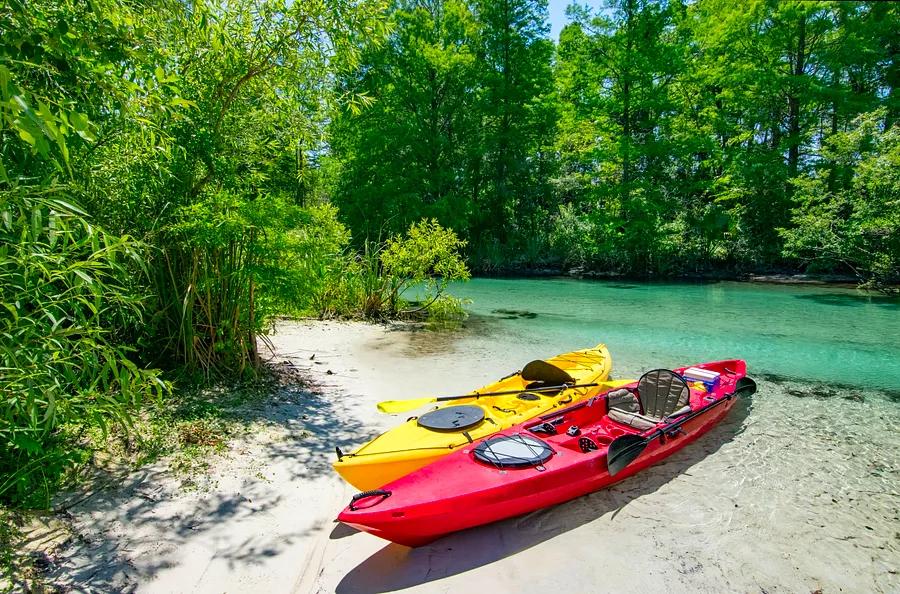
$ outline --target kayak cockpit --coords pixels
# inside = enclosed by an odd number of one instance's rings
[[[660,369],[649,371],[633,384],[608,391],[585,402],[543,417],[537,422],[524,426],[530,433],[546,439],[555,447],[587,453],[596,450],[602,450],[614,440],[625,435],[639,434],[677,420],[694,411],[704,408],[717,399],[714,393],[719,386],[733,384],[735,374],[744,374],[743,361],[722,361],[673,370]]]
[[[651,429],[665,418],[690,412],[690,388],[682,375],[666,369],[656,369],[643,374],[635,389],[624,388],[608,394],[608,416],[615,421],[639,430]]]

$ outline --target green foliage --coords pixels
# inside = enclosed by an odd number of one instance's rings
[[[444,318],[462,315],[461,302],[444,292],[451,282],[468,280],[470,273],[460,253],[465,244],[453,230],[443,228],[434,220],[424,220],[411,225],[405,236],[393,236],[383,243],[367,242],[361,252],[350,251],[338,262],[342,273],[333,275],[323,286],[315,302],[320,316],[355,315],[378,319],[418,315],[436,318]],[[415,304],[408,304],[404,297],[413,288],[423,301]]]
[[[306,309],[311,294],[335,271],[348,235],[322,200],[317,168],[326,113],[340,99],[351,104],[365,101],[353,93],[339,98],[330,85],[335,73],[355,65],[360,34],[376,39],[382,34],[379,0],[324,0],[318,3],[253,0],[187,4],[165,0],[135,3],[118,0],[83,2],[37,0],[8,3],[0,12],[0,275],[2,279],[0,413],[0,498],[44,506],[63,471],[82,458],[88,435],[130,427],[145,398],[164,389],[147,363],[202,372],[207,376],[253,371],[256,364],[256,337],[272,315]]]
[[[224,193],[181,209],[175,222],[161,232],[166,247],[159,252],[157,264],[154,268],[158,316],[157,332],[162,340],[160,351],[193,368],[202,370],[206,375],[244,373],[246,365],[255,363],[256,343],[253,295],[255,288],[254,268],[258,265],[259,248],[257,244],[259,229],[241,212],[243,204],[232,196]]]
[[[392,30],[388,43],[365,47],[358,69],[339,79],[341,91],[365,94],[371,104],[339,113],[330,125],[334,200],[359,245],[384,233],[396,233],[420,217],[435,218],[468,239],[467,256],[474,269],[490,272],[513,268],[577,266],[635,275],[649,275],[798,268],[805,265],[776,230],[790,221],[797,178],[814,170],[825,138],[850,129],[854,118],[881,105],[886,126],[898,119],[897,3],[769,2],[610,0],[598,11],[575,5],[554,53],[546,40],[545,3],[526,0],[437,0],[427,3],[396,2],[391,12]]]
[[[786,239],[785,250],[791,255],[829,266],[847,266],[866,284],[887,291],[896,291],[894,284],[900,282],[900,122],[887,129],[883,126],[885,110],[859,115],[850,130],[831,135],[822,151],[823,160],[816,172],[795,179],[795,205],[792,218],[793,227],[779,230]]]
[[[391,15],[393,31],[388,42],[372,44],[365,48],[358,70],[347,74],[339,83],[342,92],[366,95],[373,103],[358,114],[350,110],[339,111],[331,127],[333,159],[337,161],[334,200],[353,232],[357,246],[401,231],[422,217],[436,217],[448,226],[459,227],[465,220],[467,194],[460,180],[468,175],[469,141],[477,132],[478,119],[474,117],[475,94],[471,92],[471,82],[476,76],[474,39],[478,32],[471,10],[458,0],[427,4],[401,1]]]
[[[144,307],[140,299],[130,294],[124,279],[134,270],[141,270],[140,246],[127,238],[111,237],[91,225],[82,211],[58,198],[35,197],[26,187],[0,195],[0,381],[0,498],[36,505],[46,505],[66,466],[77,459],[78,452],[71,450],[66,436],[96,426],[105,432],[110,424],[131,426],[133,414],[144,398],[161,395],[164,387],[154,372],[141,369],[132,359],[134,349],[120,342],[113,328],[141,322]]]
[[[116,6],[102,2],[90,7],[81,4],[33,2],[26,7],[16,1],[0,14],[3,42],[0,53],[0,306],[0,498],[20,504],[44,506],[67,468],[82,458],[77,439],[87,431],[130,426],[141,402],[149,396],[160,396],[165,387],[154,372],[143,369],[125,337],[144,320],[145,296],[131,292],[133,280],[144,275],[144,246],[128,237],[105,233],[85,211],[73,204],[83,154],[98,140],[96,122],[111,110],[126,111],[123,100],[138,87],[128,79],[137,71],[114,71],[106,65],[140,52],[132,11],[123,7],[103,17],[96,11]],[[146,115],[159,107],[148,95],[137,101]]]
[[[503,241],[536,224],[534,213],[548,197],[548,174],[552,165],[550,151],[556,107],[552,100],[551,43],[546,38],[546,3],[533,0],[494,0],[487,2],[444,0],[425,2],[397,1],[390,15],[392,30],[387,43],[370,44],[362,53],[359,68],[343,76],[338,83],[343,92],[366,95],[372,103],[360,111],[339,111],[330,127],[334,183],[334,198],[358,245],[406,230],[410,224],[423,218],[433,218],[478,245],[496,240]]]
[[[550,245],[556,259],[565,266],[576,267],[582,267],[595,260],[596,256],[594,252],[596,248],[595,231],[594,227],[587,218],[579,215],[572,204],[560,204],[558,214],[554,219],[554,225],[550,235]]]
[[[393,237],[388,240],[380,256],[384,276],[391,280],[388,299],[388,313],[396,312],[400,306],[400,299],[406,290],[416,284],[424,290],[427,303],[419,308],[424,309],[440,298],[450,282],[469,280],[470,274],[460,254],[460,250],[467,243],[459,239],[453,230],[443,228],[434,219],[412,224],[405,237]]]

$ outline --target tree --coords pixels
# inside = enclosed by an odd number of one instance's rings
[[[665,128],[671,110],[669,89],[679,70],[678,50],[671,46],[671,11],[668,4],[629,0],[609,4],[605,12],[596,15],[585,9],[573,9],[574,23],[561,34],[559,68],[563,100],[576,106],[574,116],[563,120],[578,138],[579,150],[589,161],[576,166],[586,174],[582,179],[590,185],[588,193],[602,246],[599,254],[609,266],[642,273],[658,269],[664,245],[660,230],[667,217],[662,181],[666,172],[666,156],[669,151]],[[563,129],[563,139],[571,132]]]
[[[480,241],[496,239],[505,244],[511,232],[533,233],[540,223],[532,218],[546,212],[547,178],[551,166],[549,156],[556,113],[552,98],[552,79],[551,62],[553,47],[547,38],[547,5],[545,0],[477,0],[473,7],[480,26],[478,61],[480,84],[481,145],[475,166],[478,190],[473,191],[474,208],[471,235]]]
[[[900,279],[900,161],[900,123],[895,123],[886,130],[883,126],[886,108],[856,117],[850,130],[831,135],[822,149],[823,162],[818,170],[792,180],[796,188],[791,222],[794,226],[778,230],[786,240],[785,250],[790,255],[819,266],[847,268],[869,286],[888,292],[896,292],[896,284]]]
[[[431,217],[457,228],[465,228],[470,207],[468,157],[478,133],[475,105],[475,56],[473,42],[478,30],[469,7],[456,0],[431,0],[427,2],[401,2],[394,7],[391,15],[393,31],[386,43],[367,47],[357,70],[340,81],[340,91],[367,96],[371,104],[360,110],[344,110],[336,114],[331,130],[332,159],[338,162],[334,197],[359,244],[402,231],[421,217]]]
[[[535,0],[511,0],[466,3],[459,0],[431,0],[427,2],[397,2],[391,13],[393,32],[386,44],[369,46],[356,72],[340,80],[341,92],[365,93],[371,104],[360,110],[339,112],[330,127],[335,179],[334,198],[358,243],[401,231],[421,217],[437,219],[480,245],[498,240],[513,243],[536,224],[548,207],[550,193],[547,181],[553,160],[551,152],[555,110],[552,98],[551,43],[546,38],[546,4]]]

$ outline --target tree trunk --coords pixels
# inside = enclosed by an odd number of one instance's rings
[[[800,136],[801,130],[801,113],[799,80],[804,74],[805,69],[806,35],[806,15],[801,15],[798,25],[796,52],[794,56],[792,72],[792,79],[789,86],[790,92],[788,97],[789,119],[788,154],[788,161],[789,177],[796,177],[799,169],[799,161],[801,140]]]
[[[624,207],[630,199],[631,165],[630,151],[632,142],[631,101],[631,89],[630,70],[633,48],[633,38],[632,34],[633,24],[633,0],[628,0],[625,5],[625,23],[626,43],[625,64],[623,70],[623,110],[622,117],[623,135],[622,158],[623,162],[622,169],[622,201]]]

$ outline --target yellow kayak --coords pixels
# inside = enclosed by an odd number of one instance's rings
[[[523,370],[473,392],[471,398],[454,399],[419,417],[414,417],[375,438],[348,455],[339,451],[339,460],[332,465],[342,477],[362,491],[374,489],[414,471],[463,446],[544,413],[633,381],[629,380],[607,382],[612,364],[608,350],[603,343],[595,347],[564,354],[546,360],[529,363]],[[574,385],[597,383],[601,385],[590,387],[547,390],[547,386],[558,386],[563,383]],[[513,394],[499,396],[476,396],[480,393],[513,391]]]

